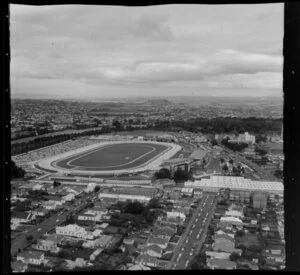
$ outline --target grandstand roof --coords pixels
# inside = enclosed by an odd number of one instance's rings
[[[195,185],[199,186],[201,188],[205,187],[216,188],[226,188],[238,190],[251,190],[256,191],[279,192],[283,192],[283,185],[281,182],[259,181],[253,181],[249,179],[246,179],[242,177],[217,176],[211,176],[210,179],[203,179],[199,181],[195,181],[194,184]]]

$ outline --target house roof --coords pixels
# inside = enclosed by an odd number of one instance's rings
[[[45,198],[51,201],[60,201],[63,199],[59,196],[52,196],[48,195],[50,196],[44,196]]]
[[[46,209],[41,207],[39,207],[31,211],[36,212],[40,212],[47,213],[50,211]]]
[[[156,264],[157,260],[156,258],[148,255],[139,255],[136,259],[136,261],[141,263],[145,263],[148,264],[146,263]]]
[[[218,234],[214,236],[214,238],[215,240],[220,239],[226,239],[232,242],[234,242],[234,238],[233,238],[226,234]]]
[[[27,264],[24,263],[19,261],[14,261],[16,262],[12,262],[11,265],[12,270],[16,272],[21,272],[25,269],[27,268]]]
[[[65,237],[60,235],[53,234],[51,235],[47,235],[46,237],[46,241],[50,241],[53,242],[58,243],[64,239],[65,239]]]
[[[233,217],[221,217],[220,221],[223,222],[235,223],[239,223],[241,224],[243,223],[239,218]]]
[[[24,219],[26,220],[30,214],[31,213],[25,212],[14,212],[12,216],[12,218]]]
[[[156,237],[151,237],[149,238],[148,239],[148,244],[158,244],[165,245],[169,242],[164,239]]]
[[[70,192],[72,190],[73,190],[79,193],[84,192],[82,191],[86,188],[83,186],[71,186],[73,187],[69,187],[66,189]]]
[[[216,266],[221,269],[232,269],[236,267],[236,263],[231,261],[220,259],[209,259],[210,265],[212,265]]]
[[[172,236],[174,235],[176,231],[174,229],[170,229],[169,227],[164,228],[166,227],[162,228],[156,228],[153,233],[155,235],[163,235]]]
[[[106,233],[110,233],[114,234],[118,233],[119,227],[111,226],[109,226],[104,229]]]
[[[20,253],[16,256],[27,258],[40,259],[44,254],[43,252],[37,251],[25,251]]]
[[[128,270],[150,270],[150,268],[143,265],[144,264],[138,263],[140,264],[134,265],[129,267]]]
[[[161,254],[163,250],[159,246],[155,245],[151,245],[147,247],[147,251],[151,250],[157,253]]]

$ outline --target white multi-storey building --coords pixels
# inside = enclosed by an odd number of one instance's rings
[[[101,234],[101,231],[99,230],[95,230],[94,232],[88,231],[83,227],[81,227],[75,224],[70,224],[66,226],[57,226],[56,229],[56,234],[79,238],[84,239],[88,239],[92,240],[93,239]]]

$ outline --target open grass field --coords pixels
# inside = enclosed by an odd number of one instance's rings
[[[142,165],[158,155],[159,154],[168,149],[168,147],[164,145],[155,144],[139,143],[123,143],[117,144],[108,145],[86,152],[84,152],[78,155],[68,157],[62,160],[56,161],[56,166],[64,168],[88,171],[92,171],[96,170],[99,171],[111,170],[130,169]]]
[[[282,143],[269,142],[265,143],[262,147],[268,151],[274,154],[282,154],[283,152],[283,143]]]

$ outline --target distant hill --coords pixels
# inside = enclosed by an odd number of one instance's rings
[[[159,106],[164,105],[164,106],[167,105],[171,105],[172,103],[166,99],[150,99],[146,101],[142,104],[153,105]]]

